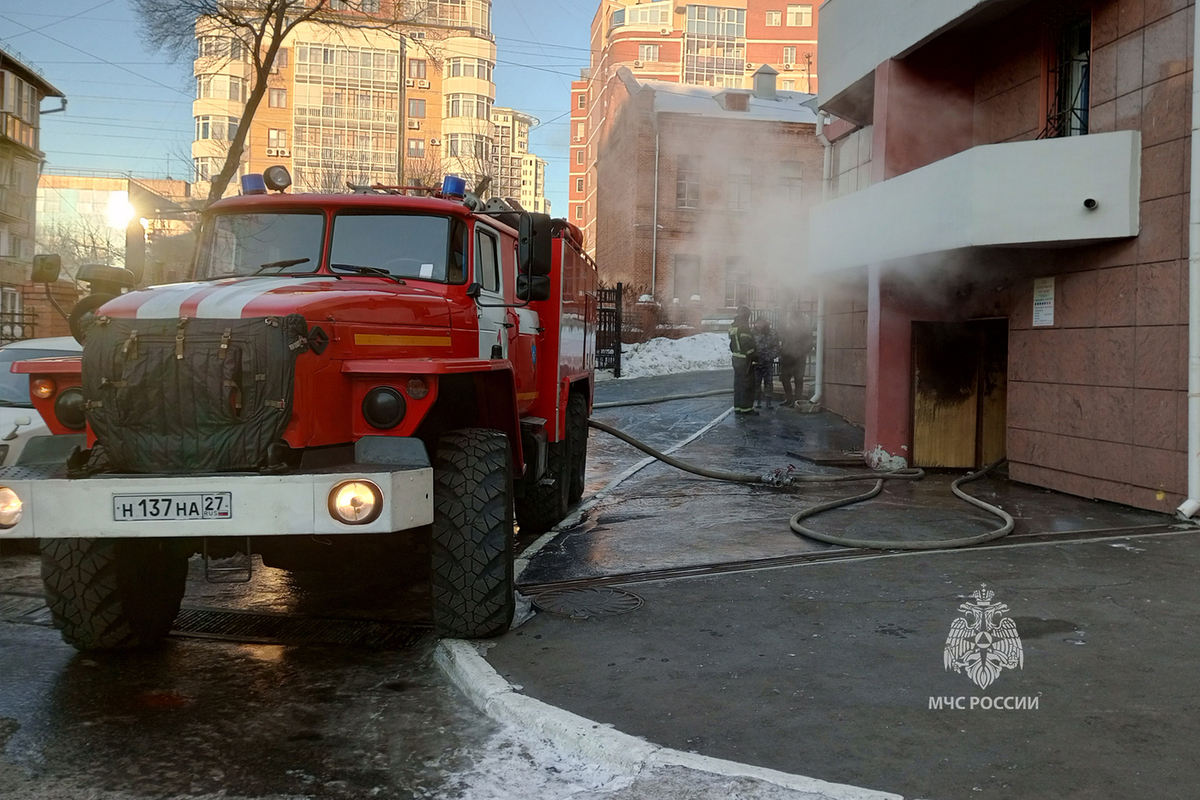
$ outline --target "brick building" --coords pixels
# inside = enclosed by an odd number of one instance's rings
[[[821,7],[824,54],[820,105],[838,119],[823,128],[833,147],[827,178],[832,199],[812,212],[811,261],[823,282],[822,398],[826,406],[865,426],[868,460],[877,465],[972,467],[1007,455],[1013,479],[1058,490],[1168,512],[1200,493],[1196,436],[1189,461],[1188,323],[1200,310],[1200,294],[1189,300],[1188,233],[1194,31],[1190,1],[1116,0],[1010,3],[981,0],[923,0],[918,4],[881,4],[872,0],[830,0]],[[1200,393],[1190,416],[1200,424]]]
[[[779,88],[786,92],[817,92],[818,80],[818,3],[797,3],[774,0],[727,0],[718,5],[684,4],[662,0],[600,0],[592,25],[590,66],[572,86],[569,218],[583,230],[587,247],[595,249],[598,199],[596,165],[608,120],[619,111],[620,89],[613,81],[620,68],[630,69],[638,80],[733,89],[748,88],[756,69],[768,64],[780,73]],[[618,88],[618,95],[608,94],[611,87]]]
[[[637,80],[629,70],[619,70],[607,91],[621,109],[611,120],[597,160],[597,258],[603,280],[612,285],[619,281],[669,307],[689,307],[692,315],[728,318],[727,310],[743,303],[771,308],[800,292],[806,271],[807,209],[820,197],[823,150],[815,135],[814,95],[776,91],[776,71],[765,65],[755,75],[754,89],[722,89]]]
[[[38,177],[46,156],[40,148],[40,106],[43,98],[64,96],[34,68],[22,62],[11,53],[0,50],[0,343],[33,335],[54,335],[43,328],[54,322],[36,307],[38,301],[27,304],[26,297],[33,299],[38,288],[28,283],[31,261],[36,249],[36,205]]]

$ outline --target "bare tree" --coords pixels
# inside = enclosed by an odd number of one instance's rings
[[[79,215],[68,220],[58,219],[37,226],[36,240],[38,252],[55,253],[61,256],[65,274],[73,279],[80,266],[87,263],[118,264],[125,263],[125,230],[102,224],[86,216]]]
[[[469,184],[479,187],[483,185],[486,178],[490,184],[496,178],[496,161],[492,152],[496,145],[494,134],[494,126],[489,120],[479,119],[472,119],[465,134],[450,133],[445,137],[448,143],[446,161],[448,171],[465,178]],[[481,196],[486,199],[491,192],[484,192]]]
[[[316,22],[337,27],[391,31],[402,37],[402,26],[420,22],[433,4],[418,0],[245,0],[130,0],[140,19],[143,38],[152,49],[164,51],[176,58],[193,54],[198,23],[207,35],[224,36],[242,43],[248,53],[253,73],[252,82],[236,132],[230,139],[222,168],[211,179],[207,202],[221,198],[240,165],[251,122],[268,88],[268,79],[284,40],[299,25],[306,22]]]

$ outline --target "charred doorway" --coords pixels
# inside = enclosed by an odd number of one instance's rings
[[[976,468],[1005,457],[1006,450],[1008,319],[990,319],[956,323],[914,322],[912,326],[913,362],[913,465],[922,467]]]

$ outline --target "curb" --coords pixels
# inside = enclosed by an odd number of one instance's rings
[[[851,786],[666,748],[519,693],[496,672],[471,642],[447,639],[439,642],[434,654],[434,662],[480,711],[494,720],[516,726],[527,732],[549,740],[560,749],[586,760],[634,777],[644,770],[665,767],[678,767],[719,776],[754,779],[790,790],[808,793],[827,800],[905,800],[899,795]]]

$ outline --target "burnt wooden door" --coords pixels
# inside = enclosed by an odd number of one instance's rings
[[[913,465],[922,467],[975,468],[1004,457],[1006,439],[1007,319],[949,323],[914,322],[912,329],[913,357]]]

